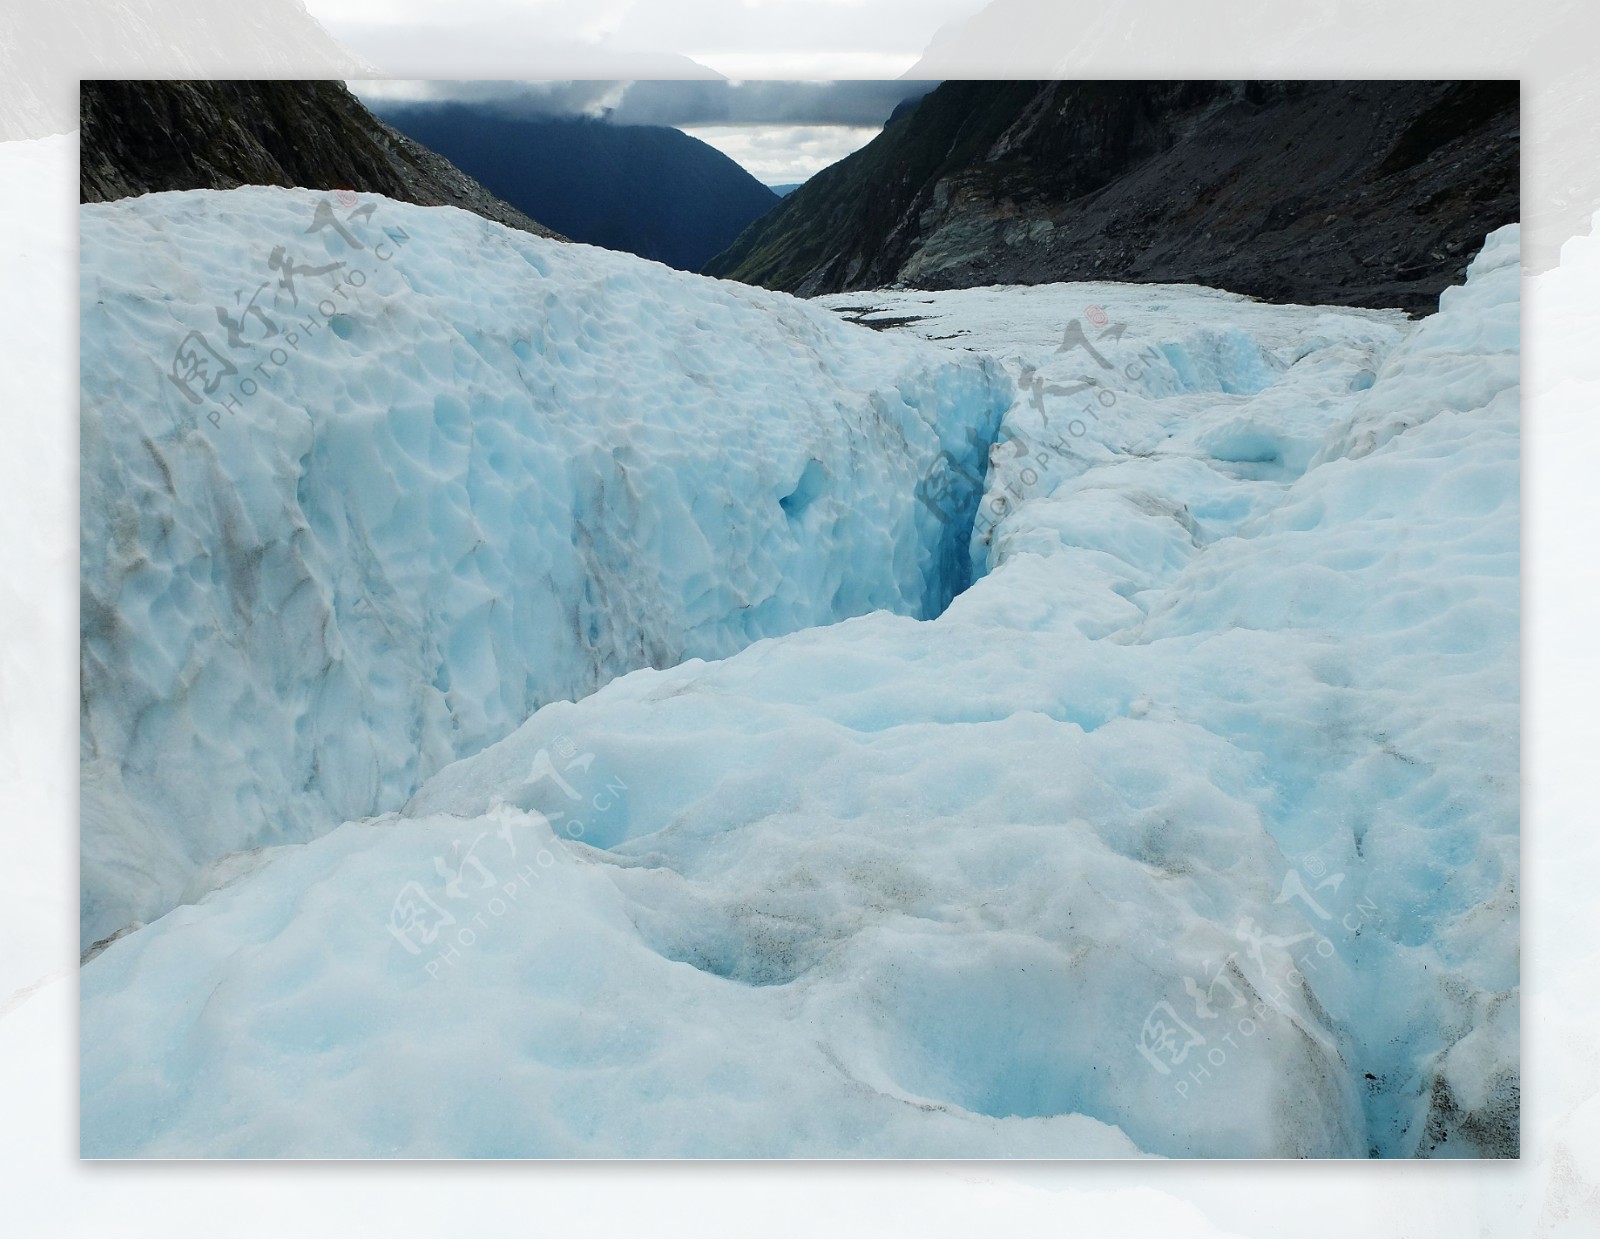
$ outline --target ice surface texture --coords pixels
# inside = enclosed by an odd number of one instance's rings
[[[873,296],[889,316],[999,358],[1020,389],[993,450],[973,545],[985,574],[934,619],[917,603],[754,643],[731,657],[621,675],[581,701],[548,703],[505,739],[438,771],[396,812],[344,825],[310,842],[219,861],[183,906],[112,944],[82,970],[82,1144],[87,1155],[1382,1156],[1514,1154],[1517,1134],[1518,346],[1516,229],[1493,235],[1463,288],[1419,326],[1391,314],[1257,305],[1209,290],[1101,285]],[[572,250],[572,261],[642,277],[639,264]],[[1075,319],[1107,364],[1060,345]],[[804,316],[830,347],[875,347]],[[802,469],[764,495],[811,494]],[[1086,302],[1106,307],[1107,327],[1087,327]],[[686,279],[716,297],[757,297]]]
[[[581,697],[624,670],[734,653],[755,639],[882,609],[924,618],[939,613],[969,574],[964,535],[914,499],[915,482],[944,449],[980,464],[1012,389],[988,361],[843,325],[831,314],[788,297],[687,276],[605,251],[527,237],[459,211],[273,189],[157,194],[82,209],[83,941],[169,910],[203,863],[229,851],[307,839],[341,821],[397,808],[424,776],[506,734],[547,701]]]

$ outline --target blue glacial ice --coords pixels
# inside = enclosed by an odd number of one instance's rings
[[[108,429],[119,383],[168,364],[151,343],[204,324],[212,299],[314,200],[282,191],[231,191],[85,209],[85,382],[103,383],[84,455],[105,509],[92,552],[85,498],[86,589],[107,606],[90,772],[146,821],[105,820],[107,887],[124,848],[172,848],[176,907],[107,946],[82,969],[82,1144],[89,1156],[1505,1156],[1518,1148],[1518,230],[1497,231],[1436,316],[1260,304],[1209,289],[1107,284],[859,294],[807,304],[384,201],[376,214],[410,233],[392,288],[341,336],[326,332],[265,404],[214,427]],[[941,470],[979,479],[949,523],[916,497]],[[599,583],[573,624],[527,622],[526,610]],[[866,297],[907,328],[877,333],[829,317]],[[281,793],[304,753],[324,754],[320,790]],[[215,830],[195,832],[173,809],[182,795]],[[201,250],[220,283],[184,283]]]
[[[695,278],[598,249],[545,242],[459,213],[368,199],[370,214],[306,191],[251,190],[152,195],[82,210],[83,942],[171,909],[208,861],[226,852],[302,841],[341,821],[396,809],[426,775],[506,734],[546,702],[582,697],[622,671],[732,654],[754,640],[882,609],[917,617],[935,616],[970,576],[964,528],[915,501],[915,482],[944,450],[977,468],[1011,395],[1010,381],[989,361],[859,330],[793,298]]]

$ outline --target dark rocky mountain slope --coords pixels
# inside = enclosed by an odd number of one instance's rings
[[[80,201],[92,203],[157,191],[268,185],[369,192],[420,205],[457,206],[503,224],[548,237],[556,233],[499,199],[444,158],[377,120],[341,83],[332,81],[86,81],[81,85]]]
[[[899,284],[927,289],[1091,279],[1201,283],[1276,301],[1434,309],[1441,289],[1456,282],[1486,233],[1519,215],[1519,94],[1516,82],[1296,82],[948,81],[894,121],[869,145],[815,176],[705,267],[706,272],[807,295]]]
[[[385,121],[453,161],[500,196],[574,240],[625,251],[693,272],[733,242],[746,226],[776,206],[780,197],[716,148],[674,128],[652,125],[627,125],[582,118],[512,118],[470,103],[395,106],[381,111]]]

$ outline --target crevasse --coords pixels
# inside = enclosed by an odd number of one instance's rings
[[[673,451],[678,441],[646,419],[605,424],[650,446],[584,507],[619,511],[633,544],[677,549],[651,524],[672,495],[696,514],[751,497],[729,479],[762,477],[751,520],[768,524],[723,563],[678,549],[670,577],[710,618],[784,537],[855,528],[836,507],[905,512],[918,535],[872,560],[900,605],[841,592],[818,561],[785,561],[804,591],[865,614],[610,678],[579,701],[548,701],[502,739],[441,767],[393,812],[350,822],[305,843],[232,857],[210,867],[188,903],[112,944],[82,969],[84,1152],[147,1156],[1438,1156],[1515,1154],[1518,1096],[1518,273],[1516,228],[1490,238],[1441,311],[1418,325],[1401,315],[1266,305],[1201,288],[1099,285],[882,295],[995,362],[928,355],[910,342],[886,346],[780,299],[689,280],[792,325],[741,356],[738,411],[715,459]],[[870,417],[835,419],[837,454],[745,450],[733,431],[782,399],[743,372],[796,376],[826,369],[824,346],[862,354],[862,378],[884,407]],[[940,453],[975,471],[987,439],[899,408],[948,409],[953,419],[1006,405],[971,536],[984,575],[947,605],[965,521],[942,522],[913,497]],[[600,417],[602,377],[580,343],[599,328],[570,321],[527,356],[551,355],[549,420],[577,407]],[[705,377],[735,382],[694,352],[715,311],[675,322],[671,347],[634,374],[618,361],[624,391],[656,383],[686,401]],[[418,543],[447,525],[382,502],[397,456],[374,450],[378,512],[348,499],[371,529],[400,519]],[[1060,348],[1066,324],[1094,310],[1122,329],[1100,341],[1107,366]],[[1064,411],[1048,388],[1074,388],[1087,364],[1097,411],[1062,437]],[[922,381],[881,384],[881,347],[912,349]],[[594,298],[635,296],[650,267],[618,262]],[[451,653],[448,685],[491,683],[472,652]],[[457,271],[405,273],[472,300],[464,253]],[[410,323],[409,356],[442,367],[426,323]],[[654,597],[610,560],[619,605]],[[579,607],[574,631],[629,612]],[[992,405],[959,397],[964,375],[998,398]],[[492,259],[504,252],[477,224],[465,226]],[[556,319],[586,304],[580,292],[550,307]]]
[[[949,522],[915,497],[917,482],[946,450],[978,472],[1011,388],[992,362],[846,326],[795,299],[690,276],[595,248],[548,242],[454,211],[368,198],[362,208],[306,191],[251,189],[146,196],[82,209],[83,942],[170,909],[202,864],[232,851],[305,839],[344,820],[395,809],[432,771],[501,737],[548,701],[581,698],[626,670],[729,655],[753,641],[881,609],[921,618],[939,613],[970,576],[964,541],[976,495]]]

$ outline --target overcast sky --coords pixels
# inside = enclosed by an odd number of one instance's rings
[[[486,104],[510,116],[589,116],[620,124],[655,124],[676,127],[725,152],[767,185],[800,182],[872,140],[898,102],[924,93],[933,84],[901,81],[730,81],[716,78],[693,80],[467,81],[351,81],[352,90],[374,106],[401,101],[463,101]]]
[[[597,79],[613,89],[632,79],[613,120],[671,124],[719,148],[769,185],[800,181],[863,145],[877,133],[894,104],[884,80],[898,77],[913,66],[940,28],[984,9],[987,0],[679,0],[669,5],[650,0],[305,0],[305,7],[341,45],[373,66],[375,76],[405,79],[474,79],[450,86],[459,98],[488,85],[475,79]],[[737,79],[744,85],[721,96],[737,112],[717,115],[717,94],[671,96],[656,79]],[[861,91],[817,91],[816,84],[834,79],[860,79]],[[350,83],[360,96],[378,99],[386,90],[374,83]],[[576,99],[581,90],[555,92],[561,99]],[[420,93],[414,80],[398,87]],[[780,87],[767,95],[753,86]]]
[[[347,49],[371,63],[381,75],[396,77],[610,78],[685,77],[697,72],[737,79],[895,78],[909,70],[942,26],[980,11],[986,0],[681,0],[669,5],[650,0],[306,0],[305,8]]]

